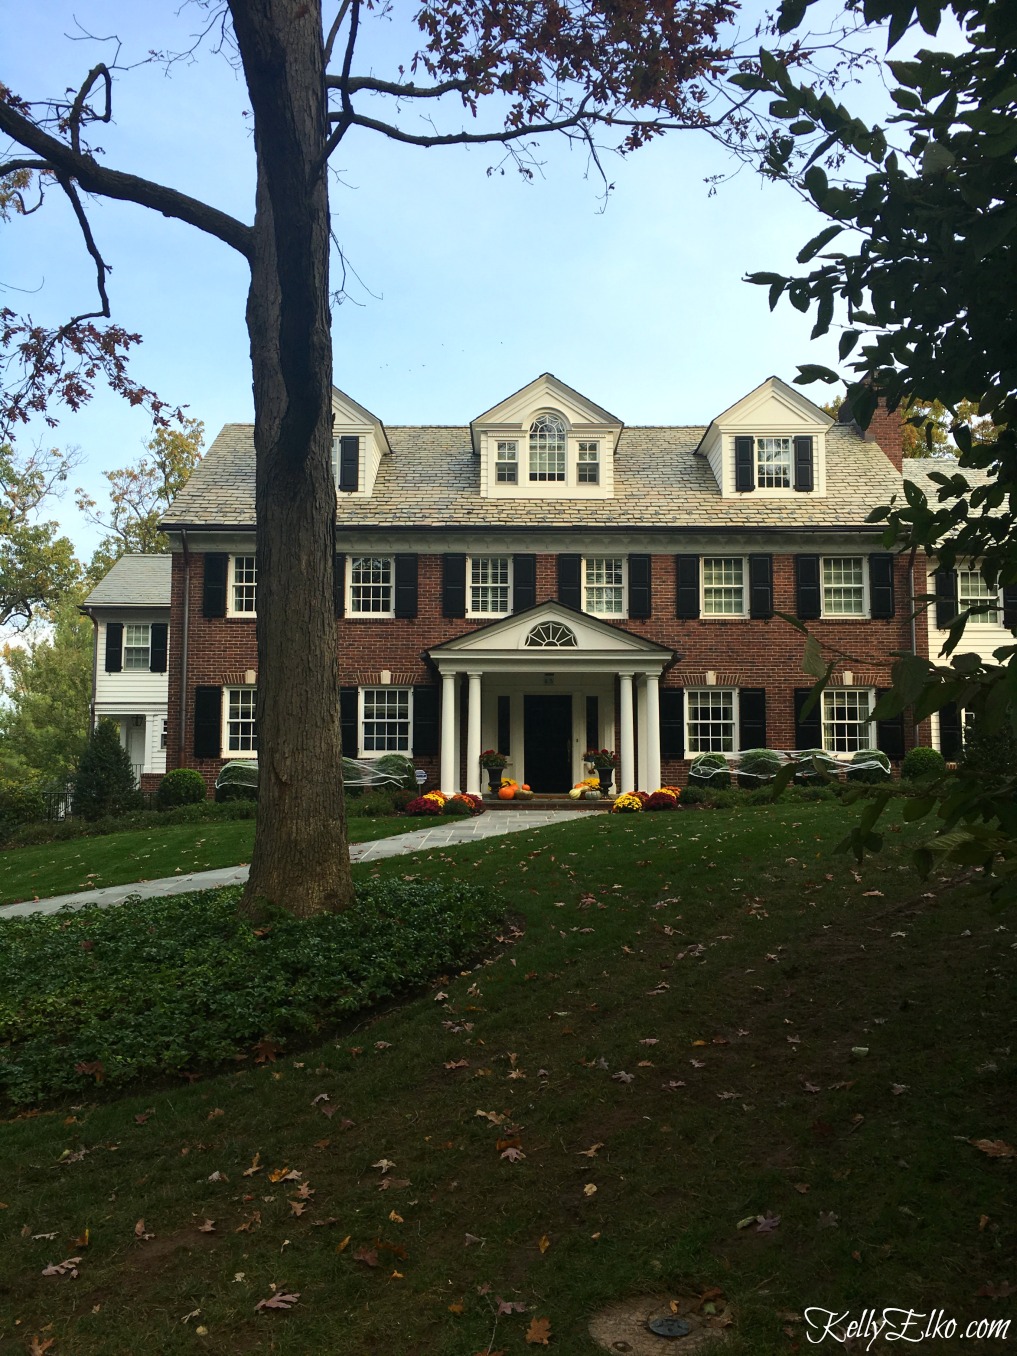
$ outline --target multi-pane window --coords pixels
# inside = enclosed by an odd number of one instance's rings
[[[539,414],[531,425],[529,437],[529,481],[534,482],[564,482],[566,478],[566,429],[564,421],[558,414]]]
[[[161,723],[160,745],[159,746],[161,750],[165,750],[167,748],[168,740],[168,720],[163,719]]]
[[[349,614],[354,615],[391,615],[393,608],[393,559],[389,557],[364,557],[351,557],[349,575]]]
[[[822,717],[822,745],[827,752],[839,754],[856,752],[871,747],[873,737],[868,719],[871,709],[871,692],[867,690],[841,689],[827,689],[823,694]]]
[[[715,752],[730,753],[735,751],[735,691],[717,688],[707,688],[687,691],[687,720],[688,750],[694,754]]]
[[[822,610],[825,616],[865,616],[865,584],[864,561],[863,557],[829,557],[822,560],[823,596]]]
[[[496,460],[495,464],[496,482],[500,484],[518,484],[518,442],[514,440],[498,440],[496,446]]]
[[[151,659],[151,628],[149,624],[126,624],[124,628],[124,651],[123,666],[125,670],[149,670]]]
[[[598,441],[581,440],[578,444],[577,478],[578,484],[599,484],[600,476],[600,449]]]
[[[236,556],[232,558],[232,580],[230,598],[232,613],[252,615],[256,612],[256,558],[251,556]]]
[[[361,747],[365,754],[391,752],[409,753],[411,746],[410,734],[411,724],[411,690],[392,687],[362,688],[362,716]]]
[[[510,609],[510,557],[503,556],[472,557],[470,561],[470,582],[469,611],[471,615],[489,616],[507,614]]]
[[[703,594],[703,615],[744,615],[745,607],[744,559],[740,558],[704,558],[702,564]]]
[[[585,599],[584,610],[594,615],[624,615],[624,557],[586,557],[584,562],[585,584]]]
[[[225,748],[230,753],[251,753],[257,751],[257,737],[255,721],[256,691],[252,688],[229,688],[226,693],[226,731]]]
[[[792,441],[790,437],[760,437],[756,439],[757,482],[758,488],[791,488],[791,445]]]
[[[998,625],[1000,619],[998,590],[987,583],[979,571],[970,569],[958,569],[957,576],[958,606],[962,611],[973,606],[980,607],[985,604],[992,604],[987,609],[972,612],[969,623]]]

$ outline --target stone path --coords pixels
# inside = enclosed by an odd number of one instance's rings
[[[500,810],[465,820],[441,820],[435,826],[358,844],[351,844],[350,855],[353,862],[371,861],[441,847],[448,847],[514,832],[557,824],[588,816],[591,811],[530,811]],[[129,896],[157,897],[244,883],[248,874],[248,865],[242,865],[117,886],[106,887],[0,907],[0,919],[31,914],[52,914],[63,908],[78,908],[95,904],[102,906],[119,903]]]

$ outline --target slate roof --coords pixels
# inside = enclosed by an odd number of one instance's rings
[[[153,555],[129,554],[121,557],[85,600],[82,607],[102,606],[107,607],[169,607],[171,591],[171,556],[167,554]]]
[[[941,486],[931,479],[932,472],[936,472],[950,476],[959,471],[972,487],[984,484],[993,478],[988,470],[967,468],[960,468],[957,458],[950,456],[938,456],[927,458],[906,458],[903,463],[905,478],[912,482],[924,492],[931,505],[935,506],[939,503],[938,496]]]
[[[707,459],[694,454],[706,427],[626,427],[621,434],[615,459],[615,495],[609,499],[484,499],[479,492],[479,459],[472,450],[468,426],[387,427],[392,454],[384,457],[370,498],[342,497],[337,521],[349,528],[558,527],[664,529],[731,527],[743,530],[863,525],[870,510],[902,492],[902,479],[877,445],[863,440],[852,426],[837,424],[827,432],[827,497],[804,494],[776,500],[753,495],[723,500]],[[230,424],[224,427],[167,513],[164,526],[242,527],[255,525],[253,425]]]

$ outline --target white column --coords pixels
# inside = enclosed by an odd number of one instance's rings
[[[619,673],[620,686],[619,697],[620,764],[618,793],[635,791],[635,764],[633,702],[633,673]]]
[[[459,779],[458,768],[455,761],[456,745],[456,693],[457,675],[453,672],[442,672],[441,726],[440,745],[440,788],[447,794],[451,794],[458,789]]]
[[[468,793],[478,795],[482,793],[479,759],[481,752],[481,673],[471,672],[468,675],[468,717],[466,763],[466,789]]]
[[[642,675],[635,680],[636,708],[636,746],[637,756],[635,786],[640,789],[649,790],[648,777],[647,715],[646,710],[647,692]]]
[[[661,784],[660,732],[659,709],[659,692],[658,675],[648,673],[645,678],[646,704],[646,738],[647,756],[645,789],[652,794]]]

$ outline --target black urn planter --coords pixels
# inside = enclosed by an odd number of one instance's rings
[[[499,768],[486,768],[489,785],[488,788],[491,794],[496,794],[500,788],[503,773],[503,769]]]
[[[600,767],[598,771],[601,793],[606,796],[610,793],[614,770],[612,767]]]

